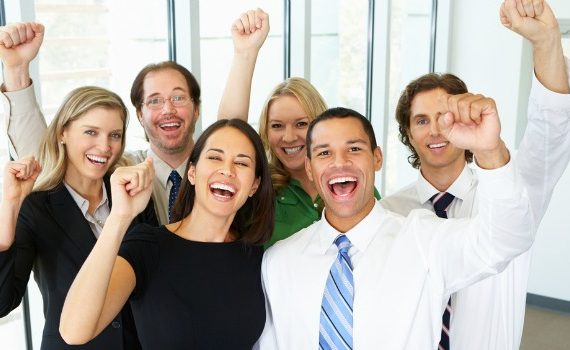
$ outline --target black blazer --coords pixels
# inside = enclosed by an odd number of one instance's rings
[[[93,340],[82,346],[68,346],[59,334],[60,316],[67,292],[80,268],[97,241],[86,219],[66,188],[63,183],[51,191],[32,192],[24,201],[17,220],[15,242],[9,250],[0,253],[0,317],[4,316],[19,305],[24,294],[32,268],[43,299],[43,308],[45,319],[41,350],[62,349],[140,349],[132,314],[128,303],[114,320]],[[145,210],[134,220],[129,229],[135,224],[143,222],[158,225],[151,199]],[[109,181],[105,177],[105,181],[109,202],[111,198]]]

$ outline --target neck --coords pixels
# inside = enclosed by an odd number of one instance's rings
[[[305,192],[310,196],[312,200],[315,200],[318,194],[313,182],[309,179],[307,174],[305,170],[303,168],[302,170],[298,170],[292,171],[288,170],[290,174],[291,178],[292,178],[298,181]]]
[[[102,187],[103,179],[93,180],[81,178],[78,178],[74,176],[67,176],[67,173],[64,179],[67,184],[80,195],[84,198],[88,200],[89,204],[88,212],[92,215],[97,206],[101,201],[103,195],[103,191]]]
[[[195,206],[190,214],[181,221],[180,222],[167,225],[167,228],[178,235],[189,240],[203,242],[226,242],[234,239],[233,238],[230,232],[230,227],[236,214],[234,214],[228,217],[222,217],[214,215],[207,211],[197,206]]]
[[[372,210],[376,202],[375,198],[372,196],[361,211],[350,217],[344,217],[335,215],[332,211],[325,209],[325,217],[329,224],[338,231],[342,233],[346,233],[362,221]]]
[[[177,168],[187,160],[192,150],[194,145],[193,141],[189,142],[188,146],[183,151],[173,153],[165,152],[160,149],[153,144],[150,145],[151,150],[163,161],[169,166],[173,169]]]
[[[465,166],[465,163],[461,163],[461,166],[446,167],[438,168],[427,168],[429,169],[420,168],[421,173],[424,178],[433,186],[440,192],[446,192],[449,188],[456,180],[459,177]]]

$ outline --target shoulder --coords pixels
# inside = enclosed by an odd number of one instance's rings
[[[303,229],[284,239],[277,242],[266,251],[264,255],[264,260],[271,260],[280,259],[280,257],[287,258],[298,253],[303,250],[305,246],[309,243],[310,238],[314,235],[316,229],[320,223],[320,221],[318,221]]]
[[[158,227],[145,223],[140,223],[135,225],[128,231],[123,240],[123,243],[133,243],[137,242],[144,243],[154,243],[158,242],[159,236],[161,235],[161,231],[165,228],[162,226]]]
[[[381,199],[380,203],[382,207],[388,210],[405,216],[412,210],[421,206],[418,195],[417,189],[416,182],[413,182],[395,193]]]

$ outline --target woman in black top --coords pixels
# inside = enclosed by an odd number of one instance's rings
[[[197,141],[188,162],[187,178],[183,184],[174,211],[175,223],[157,228],[141,225],[129,232],[121,245],[126,228],[126,223],[141,210],[150,193],[150,184],[152,180],[152,165],[150,161],[136,169],[118,169],[111,179],[114,206],[100,239],[79,273],[67,297],[60,326],[63,337],[71,344],[83,343],[97,335],[111,320],[113,315],[130,299],[141,343],[145,349],[251,349],[262,331],[265,323],[265,308],[260,276],[262,245],[270,236],[274,221],[274,201],[267,161],[261,141],[254,129],[241,120],[219,120],[208,128]]]
[[[83,87],[74,90],[68,95],[52,121],[40,145],[39,162],[31,157],[8,163],[5,171],[0,223],[0,316],[6,315],[21,303],[32,268],[42,296],[45,321],[41,349],[69,349],[58,332],[61,311],[67,291],[79,269],[95,244],[109,213],[111,205],[110,185],[108,176],[121,156],[124,148],[124,136],[127,120],[127,111],[119,96],[105,89],[97,87]],[[112,324],[102,330],[101,334],[78,349],[140,349],[130,308],[127,304],[123,310],[117,309],[113,317]],[[144,213],[128,221],[157,223],[154,211],[151,205]]]

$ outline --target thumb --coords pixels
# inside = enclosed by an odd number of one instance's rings
[[[444,137],[448,139],[454,124],[453,116],[451,112],[448,112],[444,114],[439,116],[438,120],[437,120],[440,132]]]

